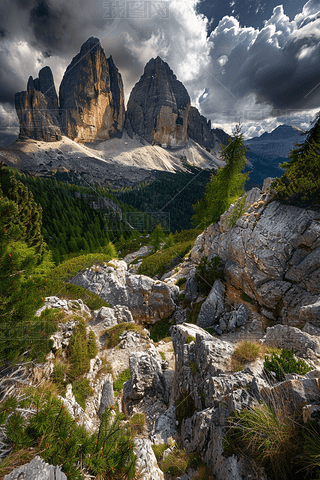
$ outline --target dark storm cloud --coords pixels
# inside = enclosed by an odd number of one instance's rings
[[[225,16],[211,34],[209,38],[211,63],[203,72],[202,85],[209,93],[201,104],[202,113],[211,118],[220,120],[230,112],[229,121],[243,120],[252,120],[258,118],[276,117],[319,108],[320,104],[320,5],[318,0],[309,0],[300,13],[290,20],[282,6],[275,7],[270,18],[264,22],[263,28],[244,27],[232,16]]]
[[[303,8],[302,0],[283,0],[284,10],[279,6],[273,11],[278,2],[274,0],[230,0],[226,2],[215,0],[169,0],[170,14],[168,19],[154,18],[139,20],[131,18],[106,19],[105,0],[3,0],[0,5],[0,104],[13,105],[14,93],[25,89],[29,75],[35,77],[43,66],[48,65],[52,68],[57,88],[67,65],[79,51],[82,44],[91,36],[99,37],[107,57],[111,54],[122,75],[127,95],[142,73],[144,66],[150,58],[159,55],[165,60],[188,89],[191,99],[212,122],[223,123],[224,113],[230,110],[259,110],[261,117],[276,115],[278,109],[303,109],[316,108],[320,103],[320,70],[320,21],[317,17],[319,0],[309,0]],[[215,16],[210,37],[207,38],[209,20],[196,12],[198,7],[205,7],[210,11],[210,5]]]
[[[64,37],[63,33],[68,27],[68,23],[70,23],[70,18],[69,13],[66,8],[62,11],[53,10],[50,6],[49,3],[44,0],[36,3],[34,7],[30,11],[30,23],[36,41],[38,41],[42,48],[46,49],[47,53],[58,52],[62,49],[63,36]]]

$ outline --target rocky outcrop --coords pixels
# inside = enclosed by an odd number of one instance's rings
[[[225,264],[224,272],[227,283],[244,292],[259,305],[262,314],[281,323],[293,326],[302,325],[308,322],[315,326],[320,326],[319,318],[320,306],[320,213],[288,205],[283,205],[276,201],[270,201],[269,193],[263,193],[255,189],[246,195],[251,198],[246,212],[236,222],[235,226],[231,229],[229,221],[234,210],[234,205],[221,217],[219,223],[211,225],[197,239],[190,256],[191,262],[197,264],[204,254],[210,259],[218,255]]]
[[[163,282],[156,281],[146,276],[130,274],[127,270],[127,264],[123,261],[114,260],[105,267],[93,267],[84,271],[71,279],[71,283],[81,286],[95,293],[108,302],[112,306],[119,305],[123,305],[129,308],[132,314],[133,320],[140,323],[152,324],[171,315],[174,311],[176,307],[175,302],[179,293],[179,287],[175,286],[169,286]]]
[[[113,379],[111,374],[107,374],[105,382],[102,389],[101,399],[99,408],[98,413],[100,417],[105,411],[107,409],[112,405],[114,405],[115,401],[113,389]]]
[[[135,445],[134,452],[136,456],[136,467],[137,473],[142,480],[164,480],[164,476],[163,472],[159,469],[156,458],[151,446],[151,441],[146,438],[140,438],[136,437],[134,440]]]
[[[111,56],[107,59],[98,39],[90,37],[82,46],[79,54],[74,57],[71,63],[67,68],[60,86],[59,96],[60,100],[61,123],[64,134],[77,142],[89,142],[106,140],[110,138],[122,136],[125,117],[123,85],[121,76],[113,61]]]
[[[141,136],[151,144],[157,144],[163,146],[174,146],[185,145],[188,139],[188,117],[190,106],[190,99],[187,91],[181,82],[176,77],[173,73],[168,64],[158,57],[156,59],[152,58],[145,67],[144,72],[138,83],[134,87],[130,95],[127,108],[128,118],[130,122],[133,132]]]
[[[319,363],[320,355],[320,340],[315,336],[301,331],[300,329],[283,325],[276,325],[273,327],[267,327],[266,334],[264,341],[265,345],[275,347],[280,349],[282,348],[291,349],[293,348],[295,353],[300,357],[315,360]]]
[[[206,119],[203,115],[201,115],[196,107],[191,106],[188,117],[188,133],[189,137],[203,147],[210,150],[214,148],[216,144],[220,141],[213,132],[211,128],[211,121]]]
[[[107,307],[102,307],[98,310],[93,312],[93,324],[99,323],[103,322],[103,327],[106,328],[114,326],[121,323],[129,322],[133,322],[133,318],[131,312],[126,306],[117,305],[113,308]]]
[[[39,71],[39,77],[35,79],[29,78],[27,86],[27,90],[15,94],[15,106],[20,125],[20,131],[19,135],[20,139],[27,138],[49,142],[61,140],[61,133],[59,119],[58,101],[52,74],[50,67],[45,67]]]
[[[258,401],[250,392],[255,376],[253,372],[248,369],[235,373],[231,372],[231,358],[234,348],[231,343],[215,338],[199,327],[191,324],[184,324],[171,327],[171,335],[175,352],[175,372],[172,395],[170,401],[180,405],[188,399],[189,407],[193,404],[194,408],[184,409],[184,418],[179,426],[181,442],[187,452],[197,452],[207,464],[218,480],[240,480],[244,478],[261,479],[254,472],[255,467],[253,461],[251,467],[253,471],[246,471],[242,461],[234,456],[224,457],[222,442],[227,429],[227,419],[231,411],[251,407],[258,405]],[[195,342],[187,343],[186,341],[190,336],[195,337]],[[241,476],[247,474],[253,477]]]
[[[279,412],[293,416],[295,408],[303,408],[305,419],[318,414],[320,371],[315,369],[303,376],[293,374],[287,375],[286,381],[280,382],[264,374],[263,361],[258,361],[241,371],[233,373],[230,361],[235,346],[230,343],[213,337],[195,325],[184,324],[171,327],[171,333],[175,354],[176,364],[171,403],[175,403],[177,412],[179,417],[179,406],[188,400],[188,406],[182,407],[180,413],[179,438],[187,452],[197,452],[210,468],[218,480],[267,479],[262,470],[258,468],[253,459],[245,463],[242,458],[233,455],[228,457],[223,448],[223,440],[230,427],[227,420],[231,412],[258,407],[264,402]],[[302,354],[303,350],[318,352],[318,341],[295,328],[278,325],[274,330],[268,328],[266,345],[278,340],[278,346],[296,347],[298,352]],[[195,337],[195,341],[189,342],[189,336]],[[184,415],[181,421],[181,411]]]
[[[62,472],[60,467],[47,464],[39,456],[35,456],[29,463],[15,469],[9,474],[4,477],[4,480],[23,480],[21,479],[30,480],[67,480],[67,476]]]
[[[129,362],[131,377],[124,385],[123,392],[123,401],[125,406],[125,410],[131,414],[134,404],[138,401],[148,396],[154,398],[160,397],[163,404],[164,403],[168,403],[169,397],[168,391],[165,378],[162,372],[162,361],[160,356],[156,349],[151,347],[148,351],[135,352],[130,355]]]

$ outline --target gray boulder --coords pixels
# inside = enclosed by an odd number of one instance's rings
[[[155,425],[153,437],[153,443],[158,444],[168,444],[170,437],[174,438],[176,426],[176,415],[175,406],[171,405],[157,420]]]
[[[129,323],[134,321],[131,313],[128,307],[121,305],[117,305],[113,308],[107,307],[102,307],[98,310],[93,312],[93,320],[97,323],[103,322],[105,328],[111,327],[116,325],[120,323],[124,323],[128,322]]]
[[[113,381],[112,376],[113,375],[109,374],[106,376],[106,380],[103,386],[102,391],[99,409],[98,411],[98,415],[101,416],[105,411],[107,409],[112,405],[114,405],[115,401],[113,387]]]
[[[219,317],[224,311],[224,297],[225,289],[221,281],[218,278],[214,283],[210,292],[206,300],[202,305],[198,318],[197,323],[200,327],[204,328],[213,325],[217,321]]]
[[[125,383],[123,389],[123,401],[129,413],[133,404],[146,396],[162,398],[163,403],[168,403],[169,399],[169,395],[165,378],[162,372],[162,360],[156,349],[151,347],[148,351],[133,352],[129,358],[129,365],[131,376],[130,380]]]
[[[198,284],[197,284],[195,280],[196,268],[194,268],[190,270],[185,286],[185,299],[191,301],[192,301],[196,300],[199,294]]]
[[[30,463],[14,469],[14,470],[4,477],[4,480],[67,480],[67,476],[62,472],[60,467],[47,464],[39,456],[35,456]]]
[[[266,346],[272,346],[278,348],[294,349],[295,354],[304,358],[320,359],[320,340],[316,337],[308,333],[304,332],[297,328],[283,325],[276,325],[273,327],[268,327],[266,331],[264,342]]]
[[[176,306],[175,302],[179,293],[179,287],[174,285],[172,286],[160,281],[152,279],[146,276],[132,274],[127,271],[127,264],[123,261],[114,260],[105,267],[87,269],[71,279],[71,283],[81,286],[97,294],[115,308],[114,314],[120,316],[123,322],[124,310],[116,307],[118,305],[127,307],[131,312],[134,321],[141,323],[151,324],[155,323],[163,318],[169,317],[175,310]]]

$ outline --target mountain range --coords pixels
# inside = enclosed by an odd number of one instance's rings
[[[192,106],[188,92],[169,67],[160,57],[153,58],[146,64],[143,75],[131,91],[126,111],[122,78],[111,56],[107,58],[98,39],[91,37],[82,46],[79,54],[74,57],[65,72],[57,95],[52,72],[48,66],[41,69],[37,79],[29,78],[26,91],[15,94],[15,105],[20,125],[19,139],[13,144],[0,150],[0,155],[6,164],[37,175],[49,175],[54,171],[78,172],[94,183],[111,183],[116,186],[131,185],[153,177],[152,171],[184,171],[187,164],[203,168],[215,168],[225,165],[220,158],[221,144],[227,144],[229,137],[222,129],[211,129],[211,123]]]
[[[294,144],[305,142],[305,133],[298,127],[286,125],[281,125],[269,133],[265,132],[260,136],[246,140],[245,144],[248,148],[246,155],[248,162],[245,170],[250,172],[250,180],[247,187],[257,186],[262,185],[265,178],[270,177],[281,177],[285,171],[278,165],[288,161],[288,153],[294,148]]]
[[[134,185],[146,180],[152,180],[157,171],[185,171],[188,164],[201,168],[218,168],[225,165],[220,156],[221,150],[220,144],[227,145],[230,136],[221,129],[213,129],[210,122],[192,105],[188,92],[167,64],[159,57],[153,58],[146,64],[143,74],[131,91],[126,110],[124,100],[124,89],[121,75],[111,56],[107,58],[98,38],[91,37],[82,46],[79,53],[74,57],[65,72],[57,95],[52,70],[47,66],[41,69],[37,78],[29,78],[26,90],[15,94],[15,105],[20,125],[19,139],[11,145],[0,149],[0,159],[8,165],[36,175],[49,176],[56,172],[65,172],[71,175],[81,175],[88,183],[111,184],[117,187]],[[273,132],[249,139],[244,143],[249,147],[246,170],[250,172],[250,181],[247,186],[261,185],[266,177],[276,177],[284,174],[279,164],[285,161],[295,143],[302,143],[301,130],[287,125],[280,125]]]

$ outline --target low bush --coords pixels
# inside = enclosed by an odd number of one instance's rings
[[[196,362],[192,361],[190,361],[190,367],[193,374],[195,375],[197,371],[197,366]]]
[[[96,336],[93,330],[90,330],[89,335],[87,347],[88,349],[88,355],[90,359],[92,359],[96,357],[98,351],[97,346],[96,340]]]
[[[72,380],[77,379],[89,370],[90,366],[90,358],[88,352],[88,342],[86,334],[86,325],[83,319],[79,316],[79,323],[74,327],[72,336],[71,336],[67,350],[67,354],[69,362],[68,375]]]
[[[244,292],[242,292],[241,295],[241,299],[247,302],[252,304],[253,303],[253,299],[250,297]]]
[[[196,268],[195,281],[197,282],[199,289],[202,294],[207,295],[210,293],[212,287],[215,280],[223,277],[223,268],[221,260],[217,256],[213,258],[208,262],[207,257],[203,256],[199,264]]]
[[[199,302],[193,302],[192,307],[191,305],[190,310],[187,310],[187,322],[189,323],[196,324],[201,308],[202,304],[204,303],[205,299]]]
[[[176,285],[180,287],[184,285],[186,283],[187,279],[183,277],[179,279],[175,282],[175,286]]]
[[[72,389],[75,399],[80,406],[84,409],[86,408],[86,401],[87,397],[92,396],[94,392],[90,386],[90,381],[86,378],[82,378],[84,379],[75,380],[72,384]]]
[[[109,349],[115,347],[121,342],[120,335],[126,331],[131,331],[138,332],[143,335],[143,326],[133,323],[121,323],[105,331],[108,335],[105,344],[105,348]]]
[[[113,387],[116,392],[120,392],[123,388],[123,384],[131,378],[130,369],[128,368],[121,372],[118,377],[113,383]]]
[[[120,423],[124,418],[123,414],[116,413],[115,417],[111,417],[111,411],[107,410],[102,416],[99,431],[91,435],[70,416],[62,402],[52,395],[51,391],[32,390],[31,395],[31,406],[37,412],[26,421],[19,412],[20,404],[11,405],[8,409],[9,419],[6,426],[7,438],[12,447],[11,453],[6,460],[7,464],[17,453],[24,452],[32,446],[41,453],[41,457],[50,464],[62,466],[62,470],[67,476],[69,480],[83,480],[84,476],[82,472],[83,468],[92,476],[96,478],[122,478],[121,476],[132,480],[135,476],[135,456],[133,452],[133,438],[121,427]]]
[[[196,338],[193,336],[188,336],[185,341],[186,344],[190,344],[192,342],[196,342]]]
[[[300,359],[296,360],[294,357],[294,349],[286,349],[282,349],[280,356],[276,353],[272,353],[270,357],[265,356],[264,364],[264,368],[269,372],[274,372],[278,381],[281,381],[285,379],[285,374],[294,373],[301,375],[303,375],[312,370],[307,364],[304,360]]]
[[[195,403],[191,395],[189,394],[184,394],[175,402],[176,412],[176,418],[178,421],[180,426],[183,419],[190,418],[195,413],[196,409]]]
[[[245,195],[237,201],[234,209],[227,219],[227,224],[229,228],[233,228],[236,224],[237,220],[245,213],[246,209],[246,195]]]
[[[176,322],[173,320],[169,320],[168,318],[164,318],[158,322],[153,325],[152,326],[150,330],[150,339],[154,341],[154,342],[158,342],[161,340],[167,341],[171,341],[170,332],[170,327]],[[169,339],[170,340],[165,340],[165,339]]]

